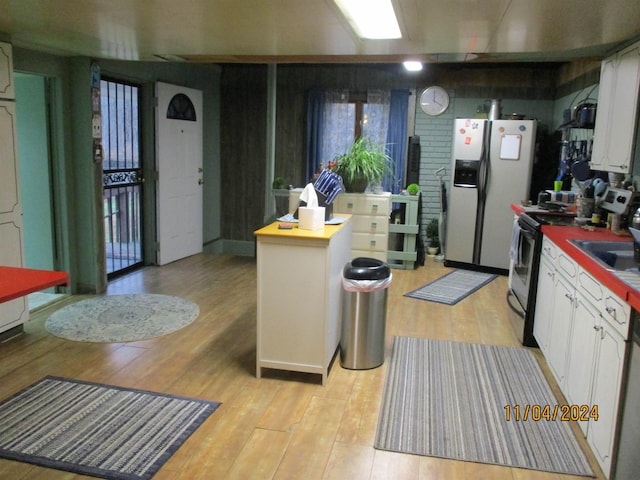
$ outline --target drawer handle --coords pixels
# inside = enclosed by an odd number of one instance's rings
[[[616,316],[616,310],[614,307],[608,306],[604,308],[607,313],[615,318]]]
[[[371,224],[371,228],[373,229],[377,229],[377,224],[378,223],[374,222],[372,223]]]
[[[378,209],[378,205],[377,204],[373,204],[372,207],[373,210],[377,210]]]
[[[376,240],[371,240],[370,243],[371,246],[376,246]]]

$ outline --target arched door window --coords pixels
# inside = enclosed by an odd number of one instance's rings
[[[194,105],[187,95],[179,93],[172,98],[168,106],[166,115],[168,119],[182,120],[187,121],[196,121],[196,113]]]

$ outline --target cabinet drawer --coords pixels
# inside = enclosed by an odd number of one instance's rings
[[[387,218],[390,214],[391,202],[391,198],[389,193],[380,195],[366,194],[340,194],[336,199],[334,203],[334,212],[342,213],[346,213],[354,215],[381,215]]]
[[[387,234],[389,230],[389,222],[387,217],[381,216],[363,215],[360,215],[352,217],[353,231],[355,233],[378,233]]]
[[[605,288],[604,307],[604,316],[615,330],[619,332],[626,341],[629,338],[630,328],[631,307],[625,302]]]
[[[578,288],[580,293],[591,303],[595,306],[600,313],[601,317],[623,336],[624,340],[628,339],[631,314],[631,307],[585,270],[580,268],[578,279]]]
[[[373,195],[371,196],[366,196],[359,199],[357,214],[372,215],[381,215],[387,217],[390,215],[390,196],[379,196]]]
[[[559,252],[556,264],[558,271],[564,274],[567,278],[571,279],[575,279],[577,275],[578,271],[578,267],[576,262],[568,256],[562,252]]]
[[[386,252],[388,249],[388,236],[385,234],[380,234],[362,233],[352,232],[352,250],[361,250],[382,251]]]
[[[544,255],[553,260],[557,259],[559,251],[558,247],[550,240],[546,237],[543,237],[542,252]]]
[[[579,289],[584,296],[596,306],[600,306],[604,298],[604,289],[601,283],[587,272],[581,268],[578,277],[578,283]]]
[[[352,258],[365,257],[369,258],[373,258],[384,262],[388,262],[387,251],[383,251],[361,250],[352,250]]]

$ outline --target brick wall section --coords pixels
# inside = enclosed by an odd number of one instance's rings
[[[422,214],[421,223],[422,227],[420,232],[426,246],[425,227],[431,218],[438,218],[440,213],[440,196],[439,183],[435,173],[439,168],[444,166],[446,170],[444,178],[445,186],[449,191],[451,175],[452,133],[454,121],[454,105],[455,100],[453,91],[449,91],[451,102],[450,106],[443,114],[436,117],[430,117],[422,111],[418,102],[416,104],[415,135],[419,135],[421,152],[420,161],[419,183],[422,194]]]

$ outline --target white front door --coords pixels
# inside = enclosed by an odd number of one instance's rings
[[[202,110],[202,91],[163,83],[156,83],[158,103],[156,115],[156,151],[158,172],[157,209],[157,224],[159,247],[156,262],[161,265],[201,252],[203,247],[202,220],[203,216],[202,171],[203,157]]]

